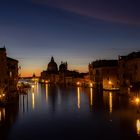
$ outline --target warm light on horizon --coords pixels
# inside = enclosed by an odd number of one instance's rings
[[[48,62],[47,62],[43,64],[45,66],[42,66],[42,63],[40,67],[40,65],[35,66],[29,65],[21,67],[21,70],[19,70],[19,74],[21,74],[21,77],[32,77],[34,72],[36,76],[40,76],[40,75],[42,71],[47,69]],[[82,65],[78,66],[78,61],[76,66],[71,64],[70,66],[68,62],[68,69],[71,70],[75,70],[82,73],[82,72],[86,72],[84,73],[88,72],[88,62],[87,65],[80,66]],[[24,60],[22,63],[24,64]],[[31,62],[34,63],[36,62]],[[58,65],[59,67],[59,64]]]

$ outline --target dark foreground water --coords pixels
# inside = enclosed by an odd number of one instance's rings
[[[57,139],[64,140],[78,140],[82,139],[89,140],[103,140],[101,139],[110,140],[135,140],[140,139],[140,123],[139,102],[135,102],[134,96],[131,97],[133,98],[121,97],[117,93],[113,92],[100,92],[95,91],[91,88],[71,87],[63,88],[65,87],[58,87],[38,84],[30,90],[29,89],[28,95],[20,95],[19,99],[19,103],[15,104],[14,106],[10,106],[5,108],[0,108],[0,140],[4,139],[13,140],[26,140],[31,139],[36,140],[59,140]],[[138,96],[139,92],[134,95]]]

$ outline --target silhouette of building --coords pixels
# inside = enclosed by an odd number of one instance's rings
[[[0,48],[0,97],[6,93],[7,95],[12,96],[12,94],[14,94],[13,92],[17,90],[18,74],[18,61],[14,59],[7,57],[6,50],[6,48],[4,47],[2,48]]]
[[[53,83],[57,83],[59,79],[58,74],[59,74],[58,71],[58,67],[56,63],[57,62],[55,62],[53,57],[51,57],[51,61],[48,63],[47,70],[46,70],[42,72],[41,73],[41,79],[43,82],[47,81],[45,82]]]
[[[58,67],[55,61],[54,62],[54,58],[52,57],[50,62],[48,63],[47,70],[46,70],[42,72],[41,73],[40,81],[44,83],[44,82],[56,84],[62,85],[66,84],[67,85],[74,85],[78,82],[82,83],[80,84],[84,83],[84,76],[88,74],[82,73],[80,73],[76,71],[72,71],[68,70],[68,66],[67,62],[61,62],[60,67],[59,65],[59,69],[58,71]]]
[[[68,67],[67,62],[61,62],[61,63],[59,67],[59,84],[63,84],[66,83],[67,79],[66,76],[67,78],[68,68],[67,70]]]
[[[132,87],[139,87],[140,85],[140,51],[138,52],[133,52],[125,56],[119,56],[119,61],[118,59],[119,67],[119,75],[120,85],[120,89]]]
[[[53,57],[51,57],[51,61],[49,63],[47,68],[47,72],[51,74],[57,74],[58,72],[58,67],[56,63],[57,62],[55,62]]]
[[[93,81],[94,86],[98,86],[104,89],[114,89],[119,88],[118,70],[118,61],[116,60],[96,60],[98,61],[94,61],[90,64],[89,65],[89,77],[91,81]]]

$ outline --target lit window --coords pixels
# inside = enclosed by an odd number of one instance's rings
[[[10,70],[10,77],[12,77],[12,72]]]

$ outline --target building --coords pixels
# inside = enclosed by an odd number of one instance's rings
[[[4,96],[5,94],[9,97],[12,96],[17,89],[18,75],[18,61],[14,59],[7,57],[6,50],[6,48],[4,47],[2,48],[0,48],[0,97]]]
[[[138,52],[133,52],[125,56],[119,56],[119,61],[118,59],[119,67],[119,77],[120,85],[120,89],[122,89],[122,92],[125,88],[127,92],[128,87],[129,88],[133,88],[132,87],[136,88],[140,87],[140,51]]]
[[[48,64],[47,69],[42,72],[41,73],[40,82],[42,82],[62,85],[77,85],[78,82],[80,83],[78,85],[83,85],[84,81],[84,76],[88,74],[82,73],[80,73],[76,71],[72,71],[68,70],[68,66],[67,62],[61,62],[60,66],[59,64],[59,70],[58,67],[55,61],[54,62],[54,58],[52,57],[50,62]]]
[[[65,84],[67,81],[67,77],[66,79],[68,71],[68,67],[67,62],[61,62],[60,66],[59,67],[59,84]]]
[[[58,73],[59,75],[58,71],[58,67],[56,63],[57,62],[55,62],[53,57],[51,57],[51,59],[49,63],[48,64],[47,69],[42,72],[41,73],[41,81],[44,82],[54,83],[54,84],[58,82],[59,80]]]
[[[93,83],[95,87],[99,86],[101,88],[109,90],[117,89],[119,88],[119,84],[118,69],[118,61],[116,60],[96,60],[98,61],[94,61],[90,64],[89,65],[89,77],[90,79]]]

